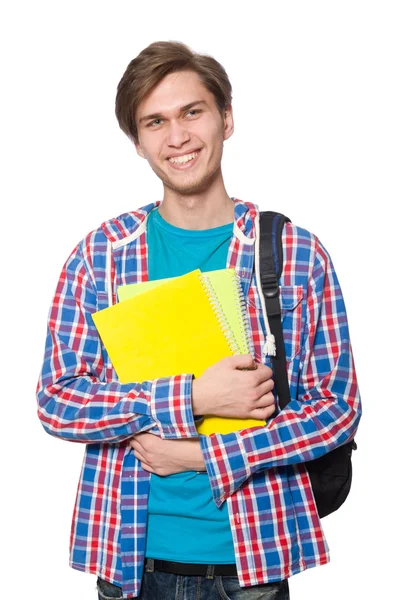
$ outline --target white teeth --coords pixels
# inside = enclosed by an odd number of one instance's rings
[[[193,159],[197,156],[198,152],[195,152],[193,153],[178,157],[175,157],[169,158],[169,161],[173,163],[179,164],[183,164]]]

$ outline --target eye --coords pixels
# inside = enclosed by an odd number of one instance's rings
[[[158,119],[160,118],[156,119],[152,121],[148,124],[148,127],[150,127],[154,126],[158,124],[158,122],[162,121],[162,119]]]
[[[194,114],[197,114],[201,112],[203,112],[199,109],[193,109],[187,112],[189,113],[186,114],[193,114],[194,117]]]

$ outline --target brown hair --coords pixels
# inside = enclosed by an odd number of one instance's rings
[[[151,44],[139,53],[139,55],[130,62],[118,85],[116,99],[115,111],[121,130],[133,141],[138,142],[138,132],[135,118],[138,105],[166,75],[170,73],[189,70],[197,73],[201,81],[208,91],[212,93],[220,114],[232,102],[232,88],[227,73],[220,63],[210,56],[196,53],[183,43],[175,41],[159,41]]]

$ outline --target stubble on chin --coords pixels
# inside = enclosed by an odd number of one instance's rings
[[[220,170],[221,164],[221,156],[218,162],[210,172],[198,177],[197,179],[193,178],[189,181],[189,179],[179,182],[165,175],[164,172],[158,172],[154,169],[153,169],[156,174],[161,180],[164,186],[167,187],[175,192],[185,195],[196,195],[205,192],[210,186],[216,178]]]
[[[203,177],[198,180],[191,182],[186,182],[183,184],[178,184],[170,180],[163,181],[164,186],[169,188],[178,193],[185,195],[194,195],[202,193],[207,190],[211,183],[212,177]]]

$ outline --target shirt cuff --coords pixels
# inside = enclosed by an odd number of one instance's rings
[[[154,379],[151,383],[150,405],[152,417],[155,421],[159,429],[162,439],[177,439],[198,437],[192,406],[191,399],[192,383],[193,375],[186,374],[165,378]]]
[[[240,487],[247,479],[251,473],[246,457],[242,440],[240,434],[238,432],[226,434],[213,434],[209,436],[200,435],[200,443],[211,487],[214,500],[218,507]]]

